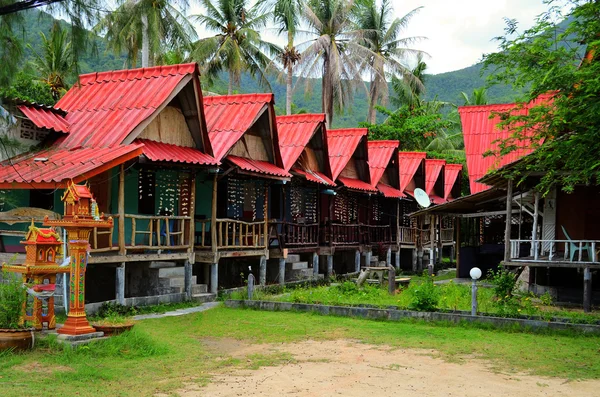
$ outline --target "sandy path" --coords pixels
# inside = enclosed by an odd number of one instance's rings
[[[278,366],[261,368],[257,370],[235,370],[227,374],[215,374],[211,383],[206,388],[191,384],[176,392],[183,397],[202,396],[280,396],[284,395],[305,396],[331,396],[335,395],[352,396],[468,396],[599,396],[600,381],[567,382],[563,379],[539,377],[521,374],[505,374],[492,372],[484,361],[475,359],[464,363],[450,363],[434,357],[435,351],[400,349],[396,350],[344,340],[321,342],[310,341],[292,344],[266,345],[246,345],[232,340],[208,341],[211,350],[220,346],[224,354],[239,358],[258,353],[265,355],[280,352],[287,352],[293,355],[296,361]]]

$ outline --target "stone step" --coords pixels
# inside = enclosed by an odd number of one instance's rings
[[[286,259],[286,263],[290,263],[299,262],[301,261],[300,256],[299,254],[288,254],[288,255]]]
[[[286,272],[286,280],[291,281],[307,279],[309,279],[313,277],[313,270],[314,269],[311,268],[307,269],[300,269],[289,271],[291,272]]]
[[[177,263],[175,262],[155,261],[151,261],[149,266],[152,270],[153,269],[172,268],[177,266]]]
[[[159,278],[159,285],[162,287],[181,287],[185,286],[185,278],[183,277],[178,276],[175,276],[171,277],[163,277]],[[191,281],[192,285],[196,284],[197,282],[197,276],[192,276],[192,280]]]
[[[185,267],[181,266],[177,267],[171,267],[159,268],[158,276],[159,278],[170,277],[184,277],[185,275]]]
[[[192,295],[207,293],[207,285],[205,284],[193,284],[192,287]]]
[[[201,293],[199,294],[192,294],[192,300],[199,303],[212,302],[216,301],[217,296],[216,294],[210,293]]]
[[[296,270],[307,269],[308,267],[308,262],[296,262],[292,263],[288,263],[286,267],[286,271]]]

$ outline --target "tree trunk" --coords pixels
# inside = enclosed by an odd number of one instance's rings
[[[292,88],[293,68],[291,62],[288,65],[286,84],[286,112],[287,116],[292,114],[291,108],[292,102]]]
[[[329,60],[325,56],[323,67],[322,92],[322,107],[323,111],[326,115],[327,128],[331,128],[333,121],[333,99],[331,81],[329,67]]]
[[[142,67],[149,67],[149,55],[150,50],[149,39],[149,34],[148,30],[149,30],[148,16],[144,13],[141,17],[142,27],[143,25],[142,38]]]
[[[232,95],[233,93],[233,86],[234,74],[232,70],[229,70],[229,76],[228,91],[228,95]]]
[[[375,124],[376,122],[376,114],[375,107],[377,99],[378,94],[377,91],[377,87],[376,78],[374,77],[371,82],[370,91],[370,97],[367,121],[371,124]]]

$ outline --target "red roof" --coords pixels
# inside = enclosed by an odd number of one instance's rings
[[[444,166],[446,161],[442,159],[425,159],[425,174],[426,172],[425,192],[432,197],[433,189]]]
[[[81,75],[79,80],[54,107],[67,111],[66,119],[70,124],[70,134],[57,144],[66,148],[74,148],[82,146],[97,147],[114,147],[122,144],[127,136],[145,120],[155,113],[170,97],[183,79],[191,75],[198,76],[196,63],[187,64],[87,74]],[[202,115],[198,115],[200,121],[202,124]]]
[[[29,189],[33,187],[42,188],[56,188],[70,180],[77,182],[87,179],[126,161],[138,157],[142,152],[142,144],[132,144],[106,148],[79,148],[71,149],[54,147],[35,153],[30,153],[0,162],[0,188],[22,188]]]
[[[187,147],[183,147],[172,144],[163,143],[144,139],[139,139],[134,142],[144,143],[144,145],[142,149],[145,156],[152,161],[178,162],[181,163],[201,165],[217,165],[220,163],[212,157],[195,148]]]
[[[422,152],[399,152],[399,160],[398,167],[399,165],[400,185],[400,191],[404,192],[414,176],[422,162],[426,157],[426,153]]]
[[[386,184],[380,183],[377,186],[377,190],[382,193],[384,197],[391,198],[402,198],[407,196],[399,190],[392,187]]]
[[[350,129],[327,130],[327,134],[329,157],[332,176],[334,180],[336,180],[347,164],[358,146],[362,138],[367,135],[368,130],[365,128],[354,128]]]
[[[241,138],[243,134],[249,130],[259,117],[274,101],[274,97],[272,93],[266,94],[251,94],[220,96],[208,96],[203,99],[204,110],[209,137],[213,150],[214,157],[220,161],[234,145]]]
[[[244,171],[260,174],[263,174],[286,178],[291,177],[291,174],[283,169],[278,167],[271,163],[265,161],[255,160],[250,159],[236,156],[227,156],[226,159]]]
[[[376,186],[383,175],[399,145],[399,141],[391,140],[381,140],[377,141],[368,141],[368,154],[371,183],[372,186]]]
[[[279,143],[284,169],[289,171],[298,159],[314,134],[319,126],[324,125],[325,121],[325,114],[301,114],[297,115],[279,116],[276,118]]]
[[[297,168],[293,168],[292,172],[302,175],[309,181],[323,184],[333,186],[337,185],[324,174],[320,172],[316,171],[312,171],[308,172]]]
[[[462,170],[462,164],[446,164],[444,168],[444,185],[445,183],[444,192],[444,196],[443,198],[447,200],[456,182],[458,176]]]
[[[348,188],[351,189],[364,191],[369,192],[376,192],[378,191],[369,184],[365,182],[358,179],[346,177],[337,177],[338,181]]]
[[[490,150],[497,150],[498,144],[493,141],[508,139],[512,133],[506,129],[502,130],[496,128],[501,119],[497,116],[490,119],[492,113],[508,112],[514,109],[511,114],[527,114],[529,109],[549,100],[550,95],[544,95],[518,109],[518,104],[500,104],[477,106],[464,106],[458,108],[462,124],[471,195],[480,192],[489,188],[489,186],[475,182],[491,170],[498,168],[513,162],[532,152],[530,141],[522,141],[519,149],[511,152],[499,158],[492,156],[483,157],[484,153]]]
[[[431,196],[430,194],[430,199],[433,204],[443,204],[449,201],[447,200],[434,194],[432,194]]]
[[[17,108],[38,127],[63,133],[69,133],[69,123],[58,110],[51,108],[38,105],[21,105]]]

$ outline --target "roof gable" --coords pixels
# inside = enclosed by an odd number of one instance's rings
[[[299,158],[311,139],[317,132],[320,126],[324,128],[325,118],[325,114],[302,114],[296,115],[279,116],[276,118],[279,143],[284,170],[289,171]]]
[[[399,146],[399,141],[389,140],[382,140],[378,141],[368,141],[368,159],[371,182],[372,186],[376,187],[392,160],[396,164],[396,160],[393,155],[396,153]]]
[[[441,174],[441,172],[445,165],[446,161],[441,159],[426,159],[425,162],[426,180],[425,191],[428,195],[432,195],[434,192],[434,188]]]
[[[458,176],[462,170],[462,164],[446,164],[444,167],[444,198],[446,201],[449,197],[457,181]]]
[[[363,138],[366,137],[368,129],[364,128],[355,128],[351,129],[347,129],[327,130],[327,141],[329,153],[330,166],[333,180],[336,180],[348,163],[356,151]],[[367,148],[366,139],[364,143],[366,150]]]
[[[36,104],[24,104],[17,107],[36,127],[46,129],[61,133],[69,133],[70,124],[64,117],[66,113],[54,108]]]
[[[399,152],[398,157],[399,160],[398,165],[399,169],[400,189],[398,189],[402,192],[404,192],[408,186],[426,157],[426,153],[422,152]]]

